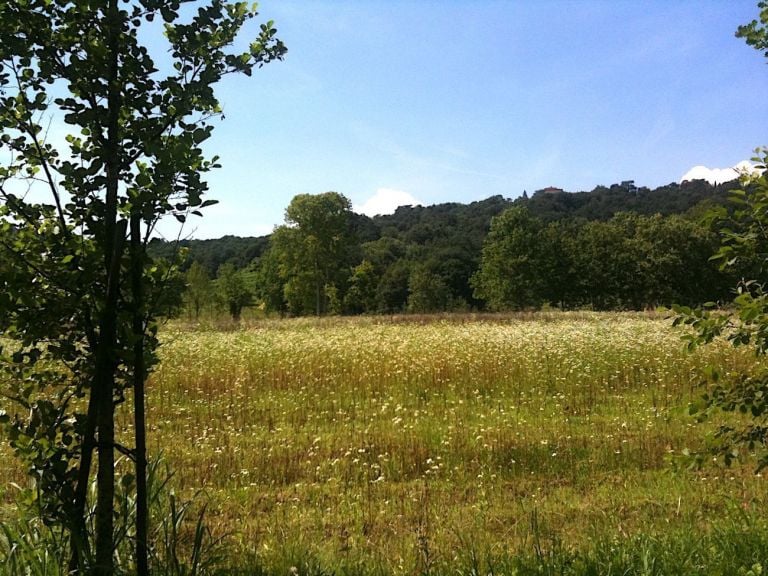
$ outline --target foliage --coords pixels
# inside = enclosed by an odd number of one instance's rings
[[[202,198],[207,189],[204,174],[218,166],[216,158],[206,159],[200,146],[212,133],[210,119],[221,112],[212,88],[226,73],[250,73],[286,52],[271,23],[262,25],[257,38],[244,53],[230,50],[241,27],[257,14],[243,3],[214,0],[191,14],[187,23],[180,22],[181,1],[144,0],[125,2],[114,0],[63,2],[31,0],[0,3],[0,147],[6,160],[0,168],[0,242],[8,268],[2,279],[0,333],[15,343],[1,359],[8,396],[13,402],[0,417],[7,425],[14,451],[24,460],[38,489],[33,493],[45,524],[59,524],[72,538],[72,569],[84,567],[95,539],[95,573],[112,574],[114,540],[115,448],[135,459],[138,505],[137,548],[145,546],[145,465],[143,406],[143,381],[155,362],[156,324],[173,272],[147,256],[147,243],[160,217],[172,216],[181,221],[213,202]],[[115,443],[114,409],[134,389],[136,447],[132,449]],[[139,43],[140,30],[155,20],[163,24],[170,62],[167,73],[161,72],[147,49]],[[85,509],[93,452],[99,454],[95,534],[85,533]],[[64,142],[49,136],[48,126],[67,130]]]
[[[729,191],[738,187],[738,179],[729,182],[713,185],[703,180],[686,181],[679,184],[675,182],[653,189],[628,187],[617,184],[609,186],[598,186],[589,192],[537,191],[528,199],[520,198],[514,203],[524,205],[531,213],[545,222],[575,218],[606,221],[622,212],[630,212],[647,216],[658,214],[665,216],[685,213],[704,201],[712,202],[719,205],[725,203]]]
[[[684,324],[694,329],[687,337],[690,348],[709,343],[722,335],[735,346],[749,346],[757,357],[764,358],[768,348],[768,243],[768,148],[757,148],[754,171],[741,175],[742,189],[732,191],[730,199],[733,209],[729,212],[721,208],[714,211],[712,217],[718,230],[722,245],[713,258],[725,269],[734,268],[749,275],[740,278],[730,312],[715,311],[712,304],[701,308],[676,307],[675,325]],[[700,402],[692,404],[691,409],[702,420],[719,411],[749,415],[748,423],[736,419],[720,425],[716,435],[718,441],[714,449],[722,455],[726,464],[730,464],[740,456],[739,447],[759,453],[757,470],[761,470],[768,466],[768,369],[762,363],[758,368],[746,371],[728,372],[713,368],[708,372],[714,384]],[[768,54],[768,2],[762,0],[758,3],[760,23],[755,20],[737,29],[736,36],[745,39],[747,44]]]
[[[723,298],[727,294],[726,277],[707,259],[715,244],[715,236],[701,225],[680,217],[642,216],[630,213],[620,213],[607,221],[584,221],[562,220],[544,224],[532,216],[521,206],[516,206],[495,219],[484,246],[480,267],[474,278],[477,296],[486,300],[492,309],[536,308],[546,301],[565,309],[583,307],[599,310],[616,309],[640,309],[681,302],[692,304]]]
[[[242,238],[229,235],[216,239],[183,239],[179,241],[167,241],[154,237],[150,241],[148,245],[148,253],[155,258],[162,258],[169,261],[178,261],[182,255],[183,259],[178,266],[183,270],[187,269],[195,262],[199,263],[205,270],[210,277],[214,277],[219,267],[225,263],[231,263],[240,268],[244,268],[263,255],[269,243],[269,236],[251,237]]]
[[[280,270],[280,260],[276,250],[268,248],[256,262],[256,272],[255,295],[263,305],[266,310],[272,312],[278,312],[281,316],[285,314],[288,309],[285,297],[285,288],[283,279]]]
[[[443,281],[441,277],[423,266],[412,269],[408,281],[408,303],[407,308],[409,312],[416,313],[427,313],[445,311],[448,307],[449,293],[447,285]]]
[[[765,51],[764,54],[768,58],[768,2],[765,0],[758,1],[759,15],[759,20],[752,20],[749,24],[738,27],[736,37],[744,38],[746,43],[757,50]]]
[[[213,274],[221,263],[230,262],[242,269],[255,266],[257,299],[266,311],[295,315],[316,314],[318,301],[328,308],[330,295],[337,299],[335,309],[347,314],[404,312],[408,309],[408,280],[412,269],[426,269],[446,287],[446,308],[455,311],[492,308],[491,303],[477,297],[471,279],[479,270],[482,250],[492,218],[513,206],[526,209],[541,225],[539,274],[544,281],[535,300],[565,308],[619,309],[652,307],[677,301],[692,305],[727,296],[728,277],[706,262],[716,241],[703,217],[707,206],[718,206],[738,181],[713,186],[702,180],[664,186],[654,190],[619,186],[599,187],[589,192],[539,192],[513,201],[497,196],[468,204],[449,203],[430,206],[402,206],[394,214],[369,217],[349,212],[347,228],[349,241],[343,253],[337,255],[334,280],[319,284],[311,266],[302,265],[295,257],[301,244],[294,224],[278,227],[271,237],[241,238],[226,236],[218,240],[184,241],[190,255],[185,266],[197,259]],[[376,297],[362,303],[353,284],[355,270],[365,259],[373,265],[369,281],[375,284]],[[602,250],[609,259],[598,258],[599,246],[586,255],[579,250],[579,242],[599,241],[589,236],[628,234],[638,237],[626,242],[619,238],[613,247],[619,251]],[[173,256],[172,244],[157,241],[150,244],[152,254]],[[608,283],[597,283],[596,278],[608,274]],[[621,213],[641,216],[633,220]],[[674,279],[672,283],[664,282],[665,275]],[[692,274],[702,281],[690,282]],[[614,278],[612,268],[622,275]]]
[[[353,268],[352,273],[349,279],[349,287],[344,298],[344,307],[346,312],[355,314],[376,310],[376,292],[377,280],[374,264],[365,258],[360,264]]]
[[[720,210],[714,214],[722,243],[721,247],[714,257],[725,268],[743,266],[755,274],[751,279],[739,281],[732,303],[733,312],[715,310],[713,305],[703,308],[674,307],[677,314],[674,324],[690,326],[694,330],[686,336],[690,348],[711,342],[719,337],[724,337],[734,345],[751,347],[757,356],[764,357],[768,351],[768,294],[765,283],[768,278],[768,183],[768,172],[764,169],[768,163],[768,149],[762,149],[762,155],[755,158],[757,171],[751,175],[744,175],[744,188],[732,192],[731,201],[735,206],[731,212]],[[720,410],[751,415],[751,421],[747,425],[727,424],[720,426],[717,437],[720,441],[717,448],[728,464],[738,457],[740,446],[761,453],[758,469],[768,467],[768,369],[762,367],[748,372],[724,373],[717,369],[709,370],[714,385],[699,403],[693,404],[691,410],[703,419]]]
[[[273,234],[270,250],[279,263],[279,274],[283,284],[285,300],[290,313],[297,315],[313,313],[319,316],[340,308],[350,263],[349,253],[353,243],[351,202],[345,197],[335,191],[316,195],[302,194],[294,197],[285,212],[285,225],[278,227]]]
[[[377,304],[376,311],[387,313],[392,313],[401,312],[405,310],[410,292],[410,280],[412,263],[405,259],[399,259],[394,262],[385,269],[378,283],[376,293],[376,300]]]
[[[481,266],[473,281],[476,296],[486,301],[493,310],[535,308],[541,304],[543,280],[539,263],[541,256],[539,237],[542,227],[540,221],[532,217],[526,209],[521,207],[513,207],[504,212],[492,221],[491,228],[483,248]]]
[[[197,262],[193,262],[192,266],[186,271],[186,289],[185,294],[188,305],[193,313],[195,319],[198,319],[202,308],[212,300],[213,293],[211,281],[206,270]]]
[[[339,259],[336,279],[319,287],[320,302],[327,306],[329,293],[339,300],[337,308],[347,314],[407,311],[410,269],[426,269],[447,287],[447,308],[453,310],[493,308],[491,304],[477,297],[471,279],[480,267],[482,249],[493,218],[512,206],[523,208],[541,224],[539,275],[545,280],[536,299],[566,309],[585,307],[600,309],[642,308],[679,302],[691,305],[726,297],[730,275],[721,273],[706,262],[717,241],[703,217],[707,206],[714,207],[725,201],[728,190],[738,187],[738,180],[715,186],[701,180],[655,188],[598,187],[589,192],[539,192],[513,201],[497,196],[468,204],[449,203],[430,206],[402,206],[391,215],[365,216],[349,212],[348,230],[350,241]],[[280,226],[271,237],[249,238],[224,237],[218,240],[187,241],[191,260],[201,261],[212,274],[223,261],[244,269],[253,264],[257,271],[256,295],[265,310],[296,315],[317,314],[318,285],[310,267],[302,266],[285,255],[298,253],[295,226]],[[376,297],[361,303],[353,283],[354,271],[365,259],[374,266],[369,281],[375,284]],[[598,257],[599,245],[590,253],[581,253],[579,242],[599,241],[599,235],[632,234],[632,241],[618,238],[613,247],[620,252],[601,250],[608,258]],[[172,244],[155,242],[150,246],[153,254],[172,255]],[[607,275],[608,283],[598,283],[596,277]],[[637,220],[621,213],[637,214]],[[701,280],[690,282],[692,274]],[[265,250],[269,243],[276,249]]]
[[[180,500],[169,486],[173,476],[166,461],[160,456],[149,462],[147,476],[149,508],[154,528],[149,541],[149,556],[152,573],[161,576],[202,576],[211,573],[222,561],[223,548],[219,539],[212,536],[205,517],[206,505],[199,502],[200,498]],[[34,506],[30,506],[27,492],[19,493],[17,504],[18,516],[8,522],[0,523],[0,575],[61,576],[69,573],[69,541],[63,528],[59,526],[50,526],[45,523]],[[135,536],[136,499],[133,494],[132,476],[125,475],[116,494],[116,572],[120,574],[135,574],[137,561],[132,543]],[[89,488],[91,492],[96,492],[96,484],[92,481]]]
[[[252,304],[253,294],[246,284],[242,271],[237,270],[234,265],[230,263],[225,263],[219,269],[217,282],[219,291],[233,321],[239,321],[243,308]]]

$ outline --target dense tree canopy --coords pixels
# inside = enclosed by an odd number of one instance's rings
[[[331,272],[326,279],[312,273],[305,245],[302,257],[297,223],[281,225],[271,237],[243,238],[232,237],[189,243],[189,261],[198,260],[205,264],[228,261],[240,268],[254,267],[254,290],[265,309],[283,314],[317,314],[319,299],[321,313],[391,313],[421,310],[452,310],[535,307],[545,304],[566,308],[622,309],[650,307],[675,301],[691,303],[724,298],[729,276],[705,263],[717,244],[704,216],[709,208],[720,205],[726,192],[738,186],[737,181],[715,186],[700,180],[665,186],[654,190],[616,185],[578,193],[542,191],[510,201],[498,195],[476,203],[400,207],[392,214],[372,218],[350,212],[348,203],[343,206],[346,216],[332,224],[345,247],[332,258]],[[525,211],[535,228],[531,250],[516,256],[536,262],[522,277],[533,286],[521,302],[500,294],[512,286],[500,278],[511,273],[512,259],[500,255],[497,259],[497,279],[481,267],[483,252],[500,251],[499,245],[488,246],[492,219],[512,208]],[[510,225],[505,233],[493,233],[496,242],[509,241],[515,227]],[[496,297],[477,289],[482,278],[485,291],[495,284]],[[168,244],[157,243],[158,253],[169,253]],[[302,195],[295,200],[300,204],[315,196]]]
[[[542,275],[541,262],[543,258],[542,225],[538,219],[532,217],[526,208],[517,206],[509,209],[493,219],[490,231],[483,246],[481,267],[473,278],[476,297],[486,302],[493,310],[536,308],[541,304],[546,280]]]
[[[253,298],[253,294],[251,290],[247,285],[242,271],[237,269],[230,263],[225,263],[219,269],[217,275],[218,289],[222,299],[233,321],[239,321],[242,313],[243,308],[251,304]]]
[[[345,289],[350,263],[350,251],[353,245],[351,203],[346,197],[335,192],[314,195],[304,194],[295,196],[285,211],[285,225],[277,228],[272,235],[271,256],[277,258],[287,308],[294,314],[306,314],[312,312],[319,316],[328,313],[337,299],[338,291]]]

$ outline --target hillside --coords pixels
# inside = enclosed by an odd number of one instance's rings
[[[722,203],[730,190],[738,186],[738,182],[734,181],[714,186],[702,179],[678,184],[674,183],[654,189],[629,187],[616,184],[609,187],[601,186],[586,192],[536,191],[530,198],[523,196],[511,201],[499,195],[467,204],[457,203],[444,203],[427,206],[400,206],[393,214],[370,217],[358,214],[354,216],[353,227],[359,243],[363,244],[383,238],[397,239],[407,245],[427,247],[432,257],[443,260],[443,267],[457,263],[461,264],[456,284],[461,285],[476,267],[480,251],[492,218],[513,205],[525,205],[532,216],[546,222],[573,218],[606,221],[619,212],[631,212],[644,215],[660,214],[664,216],[685,213],[703,202]],[[229,262],[242,269],[261,256],[269,245],[269,236],[241,237],[228,235],[221,238],[204,240],[183,240],[178,243],[155,239],[150,246],[151,253],[158,257],[171,258],[180,246],[188,251],[186,262],[199,261],[213,277],[221,264]],[[463,296],[472,298],[465,289]]]

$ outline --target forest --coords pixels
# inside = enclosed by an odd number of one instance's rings
[[[401,206],[392,214],[370,217],[353,212],[348,199],[337,192],[296,196],[286,210],[286,221],[270,235],[254,238],[227,236],[219,239],[182,241],[180,245],[155,239],[149,247],[153,255],[167,259],[181,258],[187,287],[184,298],[188,312],[197,317],[204,310],[227,309],[235,319],[249,305],[280,316],[422,313],[450,311],[527,310],[554,307],[563,309],[638,310],[676,304],[696,305],[728,298],[735,279],[746,270],[722,272],[709,258],[717,250],[717,232],[705,216],[712,207],[725,205],[729,191],[738,188],[738,180],[716,185],[698,179],[651,189],[627,182],[574,193],[548,188],[512,200],[497,196],[467,204],[449,203],[427,206]]]

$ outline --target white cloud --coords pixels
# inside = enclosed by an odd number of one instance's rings
[[[739,162],[736,166],[729,168],[709,168],[701,165],[693,167],[681,177],[680,182],[700,179],[705,180],[712,184],[716,184],[730,181],[739,177],[744,171],[751,172],[755,170],[755,166],[747,160]]]
[[[376,193],[363,203],[353,207],[355,212],[364,214],[370,216],[374,216],[378,214],[392,214],[399,206],[408,205],[420,205],[423,203],[407,192],[399,190],[387,188],[379,188]]]

